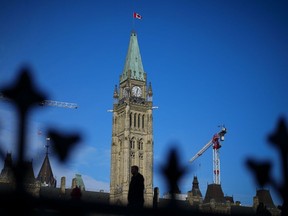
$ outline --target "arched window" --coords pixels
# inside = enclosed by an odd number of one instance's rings
[[[140,128],[140,116],[142,115],[138,114],[138,128]]]
[[[143,150],[143,140],[141,138],[138,143],[138,150]]]
[[[142,118],[142,129],[144,129],[144,123],[145,115],[143,113]]]
[[[136,127],[136,120],[137,116],[135,112],[134,117],[134,127]]]
[[[130,141],[130,148],[133,149],[135,148],[135,141],[134,136]]]

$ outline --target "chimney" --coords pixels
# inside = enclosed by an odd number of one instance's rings
[[[74,178],[72,180],[72,186],[71,187],[72,189],[76,187],[77,185],[77,180],[78,179]]]

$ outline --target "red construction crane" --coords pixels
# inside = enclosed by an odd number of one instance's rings
[[[212,139],[205,145],[204,146],[197,154],[192,157],[189,161],[191,163],[200,156],[211,146],[213,146],[213,183],[218,184],[220,184],[220,158],[219,149],[221,148],[221,144],[220,141],[224,141],[224,136],[227,132],[227,130],[223,125],[221,129],[218,133],[217,133],[213,135]]]

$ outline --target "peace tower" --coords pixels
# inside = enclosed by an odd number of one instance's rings
[[[152,103],[152,95],[153,95],[151,83],[147,84],[147,76],[143,68],[136,32],[132,31],[130,36],[130,40],[124,68],[119,81],[119,87],[115,84],[114,95],[113,115],[112,128],[111,158],[110,183],[110,204],[126,205],[130,179],[131,175],[130,169],[133,164],[139,166],[139,172],[145,177],[145,190],[144,195],[145,201],[144,206],[152,206],[153,198],[153,126]]]

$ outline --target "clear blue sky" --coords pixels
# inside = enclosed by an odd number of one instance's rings
[[[245,166],[245,159],[252,156],[259,160],[269,159],[275,162],[273,169],[275,178],[280,177],[276,150],[271,147],[267,141],[267,135],[273,132],[279,117],[284,116],[288,121],[288,102],[287,98],[288,86],[288,1],[245,0],[233,1],[178,0],[172,1],[149,0],[61,1],[20,1],[0,0],[0,88],[14,81],[21,65],[28,63],[31,67],[37,87],[49,95],[48,99],[76,103],[80,106],[77,110],[54,107],[38,107],[29,117],[29,145],[28,158],[33,158],[36,176],[44,158],[45,132],[47,128],[52,127],[70,133],[77,131],[81,134],[82,140],[69,158],[69,162],[63,166],[53,155],[49,156],[59,185],[61,176],[67,176],[67,187],[71,187],[71,179],[77,173],[81,174],[87,189],[109,191],[110,171],[110,153],[112,125],[112,114],[106,111],[112,108],[114,84],[119,84],[119,78],[124,66],[131,30],[136,28],[144,69],[147,73],[148,81],[152,81],[154,105],[160,107],[154,111],[154,187],[159,186],[161,195],[168,190],[159,171],[160,166],[167,162],[167,151],[176,144],[182,165],[188,167],[187,174],[181,179],[180,190],[185,193],[192,188],[193,176],[197,174],[203,196],[206,192],[207,184],[212,184],[212,148],[208,150],[192,164],[187,161],[202,148],[219,129],[217,125],[224,124],[229,129],[221,151],[221,182],[224,193],[245,205],[251,205],[257,188],[252,174]],[[13,155],[16,130],[15,125],[16,121],[12,106],[0,102],[1,137],[0,141],[2,146]],[[135,11],[142,15],[142,20],[133,20],[132,14]],[[281,204],[280,200],[271,188],[271,193],[276,204]],[[38,129],[43,132],[42,136],[37,134]]]

